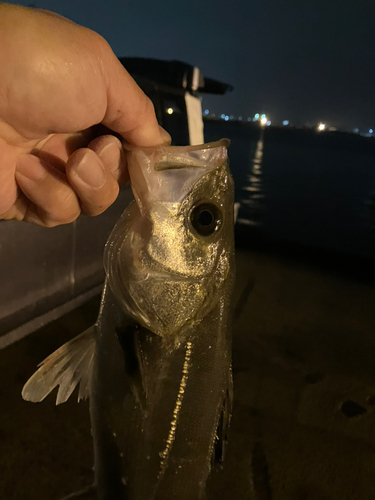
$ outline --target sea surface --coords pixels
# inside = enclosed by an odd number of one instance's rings
[[[241,226],[247,226],[255,234],[321,248],[331,251],[368,257],[375,257],[375,139],[335,132],[319,133],[315,131],[268,127],[262,130],[255,124],[235,122],[205,121],[205,141],[213,141],[225,136],[231,139],[229,153],[231,170],[236,184],[236,200],[240,205],[237,223]]]

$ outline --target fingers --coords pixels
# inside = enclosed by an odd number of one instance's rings
[[[31,154],[23,154],[19,156],[16,166],[15,178],[22,193],[18,195],[17,201],[3,214],[3,218],[13,218],[49,227],[72,222],[78,217],[81,211],[91,216],[98,215],[110,206],[116,199],[119,191],[119,186],[124,184],[128,179],[125,154],[121,143],[116,137],[108,135],[98,137],[89,143],[89,147],[77,150],[69,157],[65,168],[66,174],[61,171],[61,158],[56,164],[56,156],[46,151],[39,152],[38,156]]]
[[[55,169],[39,158],[30,154],[21,154],[17,160],[15,176],[18,185],[27,199],[30,201],[25,212],[23,220],[48,227],[53,227],[60,224],[66,224],[72,222],[79,216],[81,209],[77,195],[67,181],[65,174]]]
[[[111,173],[111,174],[120,186],[124,185],[129,179],[127,167],[126,155],[122,145],[121,141],[112,135],[103,135],[96,138],[89,143],[88,148],[93,150],[99,157],[107,171]]]
[[[105,160],[111,162],[116,153],[111,146],[113,143],[107,147],[103,147],[98,156],[92,149],[86,148],[78,150],[71,155],[68,161],[66,169],[67,177],[70,183],[80,200],[82,211],[87,214],[93,216],[98,215],[108,208],[117,198],[119,191],[119,185],[116,179],[105,166],[99,155],[101,154]],[[114,173],[118,172],[119,177],[122,175],[119,170],[114,169]],[[120,151],[117,156],[120,157]]]
[[[92,128],[78,132],[62,134],[51,134],[44,141],[31,151],[33,155],[37,156],[60,171],[65,172],[66,164],[70,155],[79,148],[86,147],[89,142],[96,136]]]

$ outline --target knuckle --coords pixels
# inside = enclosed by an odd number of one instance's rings
[[[63,186],[58,192],[56,198],[56,207],[59,207],[59,211],[65,211],[74,210],[77,204],[77,199],[75,194],[73,190],[69,187]]]
[[[155,108],[150,98],[141,91],[143,95],[141,97],[136,104],[133,109],[132,115],[127,117],[129,129],[128,129],[127,133],[133,133],[138,130],[142,128],[145,124],[149,123],[156,122]]]
[[[141,113],[143,113],[143,118],[147,118],[155,115],[155,109],[153,103],[149,97],[145,95],[145,97],[143,101],[143,106],[141,110]]]
[[[98,49],[100,49],[103,51],[108,52],[112,52],[110,45],[104,37],[96,31],[89,29],[86,28],[88,33],[91,38],[91,40],[90,40],[92,44],[97,44]]]
[[[46,211],[47,217],[44,222],[50,227],[61,224],[67,224],[72,222],[77,219],[80,214],[79,204],[75,194],[70,188],[61,188],[56,194],[54,198],[50,201],[50,205]]]
[[[132,119],[131,128],[132,130],[136,129],[141,126],[145,123],[153,119],[155,115],[155,111],[154,106],[150,98],[141,91],[141,97],[138,101],[136,106],[134,106]]]

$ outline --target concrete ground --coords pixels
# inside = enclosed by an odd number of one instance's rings
[[[237,251],[237,278],[233,354],[235,401],[227,456],[222,469],[213,471],[208,486],[208,500],[329,500],[375,500],[375,288],[364,267],[351,273],[350,264],[339,267],[316,261],[313,254],[305,260],[259,249],[254,251],[241,250]],[[56,408],[53,395],[40,404],[25,403],[20,396],[22,386],[40,361],[64,342],[95,322],[99,303],[97,298],[59,320],[0,352],[0,500],[56,500],[89,484],[92,480],[92,446],[87,402],[77,404],[73,399]]]

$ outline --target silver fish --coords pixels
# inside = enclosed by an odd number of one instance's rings
[[[232,380],[231,375],[231,296],[234,280],[233,183],[228,167],[227,152],[228,140],[198,146],[133,149],[128,150],[128,165],[135,200],[129,205],[113,230],[106,245],[104,260],[106,277],[98,320],[94,326],[53,353],[27,382],[22,393],[24,399],[35,402],[41,401],[59,384],[57,404],[66,402],[79,382],[79,399],[89,397],[95,460],[95,495],[100,500],[198,500],[204,498],[206,481],[214,462],[223,458],[231,411]]]

